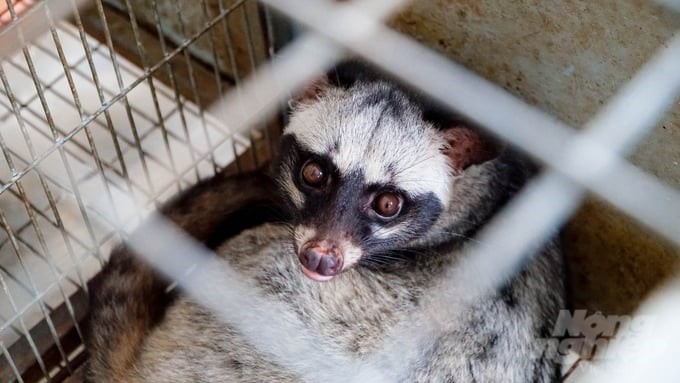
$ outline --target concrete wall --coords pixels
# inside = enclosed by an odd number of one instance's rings
[[[391,21],[392,26],[443,53],[522,98],[577,128],[586,123],[680,26],[680,16],[649,1],[631,0],[416,0]],[[572,272],[572,289],[576,306],[606,313],[623,314],[632,311],[651,290],[678,269],[680,252],[599,200],[589,199],[575,215],[562,234]],[[629,158],[634,164],[676,187],[680,187],[680,103],[676,105]]]

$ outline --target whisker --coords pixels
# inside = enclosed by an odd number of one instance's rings
[[[416,166],[428,161],[429,161],[436,156],[432,155],[431,155],[421,159],[410,164],[406,167],[399,170],[396,174],[397,175],[398,175],[406,171],[410,170]]]
[[[425,182],[423,179],[399,179],[399,184],[410,183],[421,183]],[[444,180],[440,180],[428,179],[426,182],[429,183],[437,183],[450,184],[451,182],[450,180],[446,181]]]
[[[485,246],[491,246],[491,244],[487,242],[479,240],[479,239],[461,234],[457,232],[445,230],[441,230],[436,232],[437,233],[441,233],[461,238],[468,240],[477,244],[479,244]]]

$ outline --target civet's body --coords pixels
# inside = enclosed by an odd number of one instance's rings
[[[278,188],[260,174],[231,178],[219,176],[194,188],[164,209],[166,216],[210,247],[251,284],[261,296],[281,303],[310,333],[281,335],[293,344],[313,333],[326,356],[368,364],[391,382],[550,382],[558,377],[560,361],[541,347],[541,340],[550,334],[564,301],[563,266],[559,249],[551,242],[494,291],[477,296],[458,284],[443,299],[437,299],[462,262],[471,238],[525,183],[531,172],[525,162],[510,151],[497,148],[475,130],[429,110],[427,105],[391,82],[348,63],[312,86],[295,102],[272,177]],[[88,342],[91,355],[87,376],[91,381],[168,382],[192,381],[219,382],[301,382],[300,371],[315,371],[312,359],[298,354],[296,368],[279,365],[266,346],[256,347],[236,329],[184,295],[169,297],[163,294],[164,282],[121,246],[95,282]],[[265,207],[286,222],[261,224],[235,219],[254,206]],[[410,350],[395,347],[395,339],[409,340]],[[227,220],[232,231],[256,225],[234,236],[225,229]]]

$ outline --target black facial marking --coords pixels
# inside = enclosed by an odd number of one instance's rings
[[[316,196],[308,195],[301,214],[304,218],[304,224],[317,228],[317,232],[322,235],[348,235],[352,237],[364,236],[368,234],[368,228],[362,211],[367,197],[362,193],[363,185],[363,175],[357,172],[336,177],[326,193]]]
[[[379,88],[374,90],[365,97],[358,101],[358,105],[352,107],[353,109],[360,110],[372,108],[381,107],[381,114],[379,121],[386,117],[391,117],[397,119],[403,116],[404,112],[407,108],[405,100],[401,94],[395,88]]]
[[[284,135],[281,139],[280,155],[275,165],[278,174],[282,174],[283,167],[289,167],[291,171],[290,175],[297,188],[306,194],[310,192],[321,194],[326,194],[328,190],[339,176],[339,171],[328,157],[313,153],[305,148],[291,135]],[[325,185],[311,187],[303,181],[301,172],[303,165],[310,160],[317,164],[323,169],[325,176]],[[292,209],[292,201],[288,201]],[[285,189],[282,194],[287,195]]]
[[[408,221],[408,228],[391,237],[383,238],[372,236],[368,236],[364,244],[369,251],[365,251],[365,258],[359,261],[362,265],[373,266],[377,260],[385,261],[381,257],[382,253],[402,246],[411,240],[421,235],[431,227],[443,211],[443,207],[440,201],[434,193],[428,193],[415,196],[410,196],[406,194],[404,204],[400,212],[397,217],[386,222],[382,222],[382,227],[387,228],[393,227]],[[408,254],[398,254],[390,251],[390,256],[399,259],[404,255],[408,258]]]

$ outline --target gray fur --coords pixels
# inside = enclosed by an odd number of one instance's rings
[[[215,253],[253,284],[261,295],[282,303],[318,338],[321,351],[341,360],[348,357],[377,368],[392,382],[547,382],[556,380],[560,362],[541,345],[565,304],[561,254],[557,245],[551,241],[498,289],[470,302],[462,285],[447,291],[447,277],[461,262],[471,237],[530,177],[529,165],[508,150],[497,157],[459,173],[450,170],[443,150],[447,144],[440,128],[422,118],[422,107],[393,84],[378,80],[325,88],[315,100],[306,100],[297,105],[284,136],[284,152],[277,166],[276,177],[291,218],[284,224],[267,224],[249,229],[217,246]],[[165,382],[191,381],[258,382],[297,382],[301,379],[284,366],[276,365],[266,349],[256,349],[235,329],[183,295],[170,303],[162,315],[135,322],[133,306],[123,298],[145,300],[140,292],[126,291],[135,287],[135,278],[157,284],[150,271],[138,265],[128,270],[107,266],[94,293],[98,297],[90,323],[91,335],[89,378],[94,381]],[[346,266],[342,273],[323,283],[310,280],[301,272],[297,254],[306,229],[314,235],[337,236],[358,258]],[[358,212],[373,195],[365,188],[390,185],[404,191],[413,205],[403,222],[381,226]],[[296,184],[300,165],[308,155],[325,156],[337,168],[332,191],[320,206]],[[217,213],[186,209],[207,192],[199,187],[195,198],[185,197],[181,215],[177,206],[168,207],[169,214],[178,225],[186,229],[207,216],[202,230],[213,232]],[[135,344],[125,349],[124,363],[110,363],[109,359],[121,359],[106,343],[120,343],[125,329],[136,328]],[[235,210],[233,204],[254,202],[215,195],[216,210],[227,216]],[[232,191],[242,189],[246,181],[225,179],[211,186]],[[267,188],[257,187],[252,181],[247,185],[266,195]],[[293,344],[298,334],[282,334]],[[445,307],[439,298],[444,290],[448,294]],[[305,365],[305,354],[298,357],[303,368],[315,369]],[[112,259],[131,257],[119,251]],[[203,233],[191,234],[205,242]],[[121,299],[100,299],[108,294]]]

